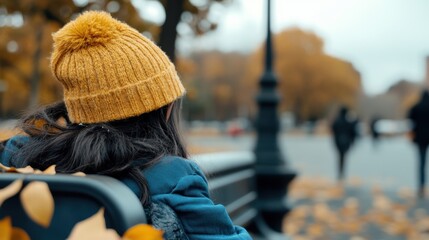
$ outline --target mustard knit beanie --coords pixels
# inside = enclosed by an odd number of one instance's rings
[[[64,99],[70,120],[74,123],[98,123],[124,119],[155,110],[172,102],[184,95],[185,90],[178,76],[174,66],[162,50],[151,41],[129,26],[113,18],[108,13],[102,12],[90,11],[84,13],[74,20],[70,22],[57,32],[53,34],[54,46],[51,58],[51,68],[53,73],[63,86],[64,90]]]

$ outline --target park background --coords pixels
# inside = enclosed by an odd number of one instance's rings
[[[295,202],[292,212],[285,218],[284,231],[295,239],[423,239],[429,230],[427,201],[415,199],[417,157],[412,144],[407,137],[408,125],[405,117],[410,107],[418,101],[421,92],[429,82],[429,34],[425,27],[429,3],[422,1],[309,1],[273,0],[273,37],[275,73],[279,82],[278,89],[281,99],[278,110],[281,124],[279,142],[288,164],[299,174],[289,189],[289,199]],[[263,72],[265,29],[265,0],[183,0],[179,1],[155,0],[112,1],[102,0],[0,0],[0,113],[3,139],[17,133],[12,127],[16,119],[26,110],[62,99],[61,88],[50,73],[49,56],[52,49],[52,33],[84,10],[107,10],[115,17],[129,24],[157,43],[175,63],[187,91],[182,110],[189,147],[193,155],[211,152],[253,150],[255,135],[254,122],[257,111],[255,97],[259,91],[258,82]],[[347,158],[347,180],[345,185],[338,185],[335,181],[336,155],[328,127],[339,107],[348,106],[359,120],[360,137]],[[369,123],[374,116],[383,119],[378,126],[384,137],[375,145],[369,137]]]

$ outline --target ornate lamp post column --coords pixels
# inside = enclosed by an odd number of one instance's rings
[[[267,32],[265,54],[265,70],[260,81],[260,90],[257,96],[257,101],[259,110],[256,121],[257,137],[256,145],[254,150],[256,157],[256,182],[258,194],[258,199],[256,206],[259,211],[259,216],[256,223],[258,230],[264,235],[267,235],[263,232],[271,229],[280,232],[282,220],[284,216],[289,210],[286,199],[288,184],[293,180],[296,175],[289,167],[286,160],[279,147],[278,136],[280,126],[277,112],[277,108],[280,98],[276,90],[277,80],[273,68],[273,57],[271,29],[271,9],[271,0],[268,0],[267,19]]]

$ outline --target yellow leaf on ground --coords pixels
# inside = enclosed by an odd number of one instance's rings
[[[138,224],[127,230],[123,236],[123,240],[162,240],[163,238],[163,231],[155,228],[153,226],[146,224]]]
[[[66,239],[71,240],[120,240],[119,236],[114,230],[110,229],[106,229],[104,217],[104,210],[102,207],[98,212],[89,218],[82,221],[76,224],[72,230],[70,236]]]
[[[314,223],[310,225],[309,225],[307,229],[307,234],[313,238],[311,239],[314,239],[323,236],[323,232],[324,233],[322,225]]]
[[[22,229],[14,227],[12,229],[12,235],[10,239],[11,240],[30,240],[30,238],[28,234]]]
[[[23,182],[23,180],[21,179],[17,179],[19,180],[16,180],[6,187],[0,190],[0,206],[2,205],[4,201],[17,194],[20,190],[22,186]]]
[[[292,235],[292,236],[297,234],[301,231],[302,227],[301,224],[299,224],[293,221],[292,221],[285,223],[283,227],[283,232],[287,233],[288,235]]]
[[[45,182],[34,181],[28,184],[22,191],[20,195],[21,202],[25,211],[30,218],[35,222],[42,226],[47,228],[50,224],[54,211],[54,200],[48,186]]]
[[[54,175],[56,174],[56,165],[51,165],[51,166],[44,170],[43,173],[43,174]]]
[[[8,240],[11,238],[12,234],[12,230],[11,221],[10,217],[6,217],[1,220],[0,221],[0,240]]]
[[[392,203],[390,199],[383,195],[379,195],[374,197],[373,206],[376,209],[387,211],[393,210],[392,209]]]

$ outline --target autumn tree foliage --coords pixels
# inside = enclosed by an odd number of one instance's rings
[[[245,110],[248,106],[239,104],[239,96],[243,94],[241,90],[240,79],[246,70],[247,55],[236,53],[224,53],[217,51],[210,51],[208,52],[198,52],[186,57],[179,57],[177,67],[181,75],[182,80],[187,90],[185,116],[187,119],[208,120],[216,119],[217,120],[227,120],[245,114]],[[250,101],[253,96],[248,96]]]
[[[52,44],[51,34],[72,19],[81,12],[87,10],[103,10],[111,12],[112,16],[131,25],[139,31],[152,37],[169,56],[175,62],[175,42],[177,34],[177,27],[179,23],[185,24],[194,35],[201,35],[216,28],[216,21],[209,17],[210,9],[213,4],[225,3],[229,0],[211,0],[195,3],[189,0],[157,0],[164,9],[166,16],[164,23],[160,26],[149,20],[142,19],[137,8],[130,0],[21,0],[0,0],[0,79],[6,83],[7,91],[3,94],[1,110],[8,115],[15,115],[26,108],[48,103],[61,99],[62,94],[61,89],[50,73],[49,60]]]
[[[313,33],[304,31],[297,28],[292,28],[275,35],[273,40],[275,55],[275,73],[278,75],[279,85],[278,89],[281,96],[280,110],[293,112],[298,122],[308,119],[315,119],[323,117],[334,107],[340,105],[346,105],[352,108],[356,107],[359,95],[362,92],[359,72],[355,69],[351,63],[328,54],[324,50],[324,44],[322,39]],[[249,61],[248,72],[242,80],[241,83],[245,92],[252,93],[244,95],[241,101],[244,104],[248,104],[250,100],[247,95],[254,96],[257,94],[257,82],[260,78],[263,68],[264,49],[262,45],[251,57]]]

